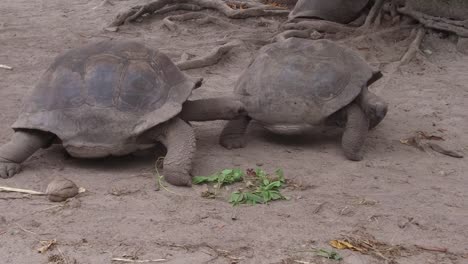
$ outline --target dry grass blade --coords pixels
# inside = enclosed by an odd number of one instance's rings
[[[145,260],[137,260],[122,258],[112,258],[111,261],[119,262],[130,263],[152,263],[163,262],[167,261],[167,259],[163,259]]]
[[[359,251],[364,254],[372,255],[390,262],[391,264],[396,257],[402,256],[402,252],[406,250],[403,246],[397,245],[389,245],[383,242],[378,241],[371,235],[366,234],[364,235],[354,235],[346,236],[340,241],[343,241],[355,248],[360,249]]]
[[[57,244],[56,238],[52,240],[45,241],[41,241],[39,242],[43,245],[37,249],[38,253],[44,253],[50,249],[52,247]]]

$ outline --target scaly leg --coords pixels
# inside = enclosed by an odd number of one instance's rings
[[[19,172],[21,168],[20,164],[41,148],[48,146],[55,135],[50,133],[34,130],[26,130],[22,131],[16,131],[10,141],[4,145],[0,147],[0,178],[8,178],[13,176]]]
[[[190,175],[192,161],[196,148],[196,143],[195,134],[192,127],[187,123],[181,119],[175,118],[169,122],[162,136],[160,137],[160,141],[164,144],[167,149],[167,153],[163,163],[163,172],[165,180],[171,184],[178,186],[191,186],[192,178]]]
[[[363,157],[362,152],[362,148],[366,139],[369,127],[369,121],[365,113],[361,109],[358,105],[353,103],[345,109],[347,116],[347,120],[344,133],[342,137],[342,147],[344,151],[345,156],[349,159],[355,161],[360,161]]]
[[[236,148],[242,148],[246,145],[245,138],[245,134],[249,124],[251,120],[248,116],[243,116],[236,119],[231,120],[224,128],[221,134],[220,139],[220,144],[224,147],[229,149]]]

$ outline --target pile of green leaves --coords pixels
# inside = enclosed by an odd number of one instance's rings
[[[219,188],[225,185],[231,184],[237,182],[242,181],[244,176],[244,172],[240,169],[226,169],[214,174],[209,176],[197,176],[192,179],[193,184],[211,183],[215,183]]]
[[[256,169],[247,169],[245,174],[241,169],[226,169],[210,176],[198,176],[193,178],[193,184],[214,183],[216,188],[223,187],[221,186],[243,181],[244,186],[230,195],[229,202],[235,206],[241,204],[264,204],[276,200],[287,199],[279,192],[285,183],[284,173],[281,169],[276,170],[274,175],[267,174],[264,170],[258,168]]]

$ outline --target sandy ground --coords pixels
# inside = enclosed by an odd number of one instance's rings
[[[216,143],[224,122],[195,123],[198,148],[194,164],[194,175],[208,175],[221,169],[234,167],[249,168],[260,165],[269,172],[282,167],[286,177],[300,186],[286,188],[284,192],[291,199],[266,205],[233,207],[222,198],[211,200],[199,196],[204,187],[180,188],[169,186],[170,191],[155,191],[155,181],[152,175],[154,154],[88,161],[68,158],[60,146],[39,152],[26,162],[22,173],[10,179],[0,181],[0,185],[41,190],[56,176],[65,176],[89,191],[63,204],[50,203],[43,197],[29,197],[8,193],[0,193],[0,263],[111,263],[112,257],[135,256],[141,260],[164,258],[169,263],[299,263],[337,263],[314,255],[314,248],[330,249],[328,241],[350,234],[364,234],[388,245],[408,247],[394,258],[399,263],[468,263],[468,184],[466,159],[458,159],[404,145],[400,141],[419,131],[442,136],[447,143],[466,153],[468,149],[468,139],[464,133],[468,128],[468,57],[456,52],[454,44],[436,34],[429,34],[423,44],[425,54],[398,73],[389,72],[408,44],[404,36],[359,43],[355,45],[372,64],[386,69],[387,76],[371,88],[390,103],[388,117],[370,135],[365,147],[366,157],[361,163],[345,160],[339,145],[339,133],[329,130],[294,138],[275,136],[254,125],[250,129],[248,146],[244,149],[228,151]],[[184,51],[196,55],[203,55],[224,41],[249,34],[258,38],[274,33],[275,28],[253,19],[232,22],[242,28],[226,31],[215,25],[198,26],[191,23],[183,23],[178,34],[161,27],[161,17],[146,19],[141,23],[124,26],[116,33],[102,31],[119,10],[138,1],[111,1],[115,4],[98,7],[102,0],[78,0],[70,1],[48,0],[1,0],[0,5],[0,63],[15,67],[12,71],[0,69],[0,143],[7,142],[13,131],[8,126],[14,122],[25,94],[37,81],[44,70],[60,52],[88,43],[105,39],[136,39],[165,52],[176,61]],[[260,46],[249,41],[234,50],[217,65],[187,72],[194,76],[203,76],[206,84],[193,95],[199,98],[230,94],[235,81]],[[383,259],[347,250],[338,250],[345,259],[340,263],[384,263]],[[57,245],[41,255],[38,251],[41,241],[56,239]],[[415,244],[430,249],[448,249],[444,252],[417,249]]]

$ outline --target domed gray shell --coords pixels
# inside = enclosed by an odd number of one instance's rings
[[[339,23],[345,24],[350,22],[357,18],[359,14],[369,2],[369,0],[299,0],[289,15],[289,19],[300,18],[302,17],[307,18],[318,18]]]
[[[24,107],[17,120],[13,125],[13,129],[36,129],[55,133],[65,144],[76,145],[124,145],[145,131],[179,114],[183,104],[190,95],[194,85],[175,65],[167,56],[140,43],[129,41],[105,41],[70,50],[57,58],[43,75],[25,103]]]
[[[257,56],[243,73],[236,84],[235,92],[244,104],[248,113],[252,118],[265,124],[318,124],[326,118],[350,103],[358,96],[362,89],[373,76],[373,69],[355,52],[328,40],[314,40],[291,38],[284,41],[275,43],[262,47]]]

